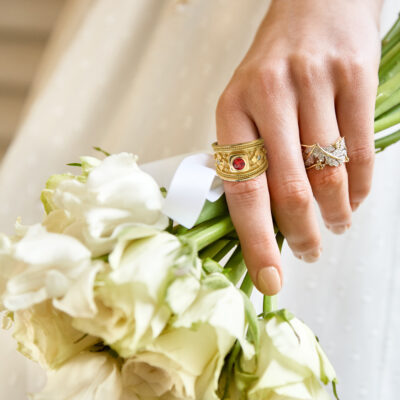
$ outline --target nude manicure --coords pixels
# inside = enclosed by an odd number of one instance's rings
[[[268,266],[270,267],[265,267],[261,269],[258,273],[257,278],[258,287],[261,292],[267,295],[273,295],[279,292],[282,284],[280,276],[276,268],[272,266]]]
[[[346,224],[348,225],[326,225],[326,227],[334,233],[337,234],[342,234],[346,232],[351,226],[351,224]]]

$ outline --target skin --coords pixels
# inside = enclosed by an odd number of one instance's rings
[[[317,201],[321,214],[328,229],[337,234],[343,233],[351,226],[352,214],[369,193],[373,171],[374,157],[373,128],[374,107],[378,81],[377,74],[380,56],[379,18],[382,0],[272,0],[271,6],[259,29],[252,45],[220,98],[216,114],[218,143],[223,145],[250,141],[260,137],[264,138],[269,164],[268,172],[245,182],[224,182],[228,206],[241,243],[245,260],[253,281],[260,291],[268,295],[276,294],[281,289],[283,278],[280,254],[275,241],[271,211],[290,248],[297,257],[308,262],[315,262],[321,254],[321,238],[313,198]],[[339,167],[327,167],[322,170],[305,170],[300,145],[318,143],[324,146],[334,143],[339,136],[345,136],[350,162]]]

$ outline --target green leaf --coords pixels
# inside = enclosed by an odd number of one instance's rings
[[[207,274],[211,274],[217,272],[221,273],[223,271],[223,267],[217,262],[211,258],[207,257],[203,262],[203,269]]]
[[[258,353],[260,340],[260,333],[257,314],[253,305],[251,301],[247,295],[241,291],[242,296],[244,301],[246,322],[248,322],[248,331],[247,335],[249,340],[254,346],[257,354]]]
[[[93,147],[93,149],[97,151],[102,153],[107,156],[107,157],[111,155],[110,153],[104,150],[99,147]]]
[[[222,215],[228,215],[228,209],[225,197],[223,194],[219,199],[214,202],[206,201],[196,223],[196,225]]]
[[[223,275],[219,273],[215,273],[206,277],[203,281],[203,286],[211,290],[216,290],[223,289],[230,286],[231,284],[227,278]]]
[[[70,166],[82,167],[82,164],[80,163],[69,163],[65,165]]]
[[[334,395],[337,400],[340,400],[337,392],[337,379],[335,378],[332,382],[332,387]]]
[[[231,351],[227,357],[227,361],[225,363],[226,380],[223,394],[222,399],[223,400],[227,398],[229,392],[229,388],[235,363],[240,353],[241,349],[241,347],[239,341],[236,341]]]

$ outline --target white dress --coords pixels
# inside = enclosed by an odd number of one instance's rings
[[[100,146],[111,152],[128,151],[138,154],[142,162],[194,151],[208,151],[215,136],[214,112],[218,97],[249,46],[256,30],[268,7],[269,0],[91,0],[72,0],[64,11],[32,95],[25,119],[0,168],[0,231],[11,233],[15,219],[20,214],[25,224],[39,221],[41,213],[39,194],[49,174],[66,170],[65,163],[77,161],[81,154],[92,154],[91,146]],[[323,230],[324,253],[320,262],[310,266],[297,261],[288,250],[284,250],[285,285],[279,300],[280,305],[290,309],[312,326],[335,365],[340,379],[339,389],[343,399],[368,399],[395,400],[400,374],[400,319],[398,311],[400,304],[400,269],[396,267],[400,257],[399,228],[400,224],[399,145],[378,156],[374,184],[371,196],[355,215],[353,229],[343,237],[336,237]],[[38,368],[18,354],[8,332],[0,332],[0,399],[26,400],[25,393],[41,386],[43,377]],[[387,29],[398,13],[398,0],[386,1],[383,19],[383,29]]]

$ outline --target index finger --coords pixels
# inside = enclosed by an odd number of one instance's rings
[[[267,295],[274,295],[281,289],[282,281],[281,261],[280,254],[275,238],[266,174],[264,173],[255,178],[240,182],[232,182],[224,181],[224,187],[229,210],[234,225],[238,234],[242,249],[245,262],[255,286],[263,293]],[[222,95],[217,110],[217,130],[218,144],[225,145],[247,142],[258,138],[257,128],[248,116],[235,101],[228,99]]]

